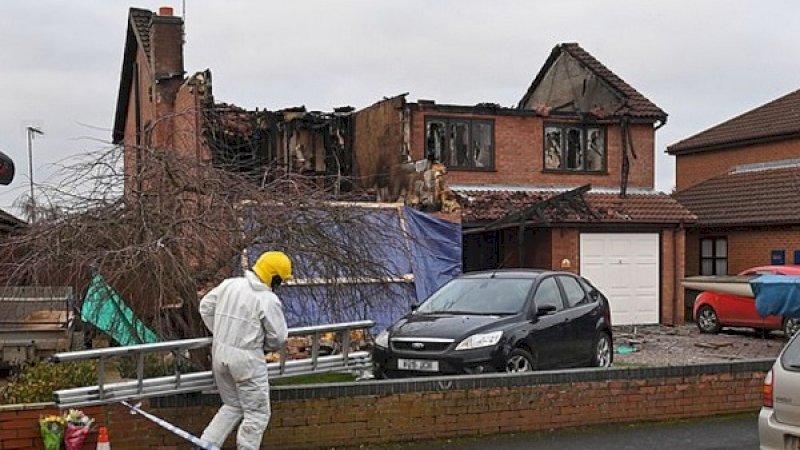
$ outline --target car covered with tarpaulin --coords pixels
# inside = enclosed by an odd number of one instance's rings
[[[756,308],[759,314],[763,317],[770,315],[778,315],[791,318],[800,318],[800,276],[780,275],[763,275],[749,281],[756,300]]]

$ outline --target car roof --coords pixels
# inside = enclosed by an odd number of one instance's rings
[[[768,265],[766,266],[759,266],[751,268],[744,270],[740,273],[748,272],[767,271],[777,271],[789,275],[800,275],[800,265]]]
[[[477,279],[500,278],[512,279],[513,278],[526,278],[535,279],[548,274],[563,274],[575,276],[576,275],[568,272],[561,272],[538,269],[531,269],[515,268],[513,269],[506,269],[488,270],[469,272],[460,275],[459,278],[473,278]]]

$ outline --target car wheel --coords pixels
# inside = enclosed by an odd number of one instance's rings
[[[699,330],[703,333],[718,333],[721,328],[717,314],[714,309],[707,305],[704,305],[699,308],[697,315],[697,325]]]
[[[511,353],[506,363],[506,373],[529,372],[534,371],[534,358],[530,352],[521,348],[516,348]]]
[[[610,367],[613,359],[613,351],[610,336],[604,332],[598,336],[594,347],[593,362],[593,366],[598,367]]]
[[[785,338],[788,339],[790,338],[800,330],[800,319],[794,318],[784,318],[783,329]]]

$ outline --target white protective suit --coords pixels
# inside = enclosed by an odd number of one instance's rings
[[[253,272],[245,271],[245,276],[227,279],[204,296],[200,303],[200,313],[205,324],[213,334],[212,353],[212,363],[216,384],[223,404],[202,434],[202,439],[221,446],[234,427],[242,420],[237,435],[237,449],[255,450],[260,448],[262,437],[271,416],[268,375],[264,352],[278,350],[287,339],[287,328],[281,302],[268,286]]]

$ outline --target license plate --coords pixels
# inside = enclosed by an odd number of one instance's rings
[[[439,369],[439,362],[435,360],[404,359],[398,359],[398,369],[403,370],[425,371],[430,372],[437,372]]]

